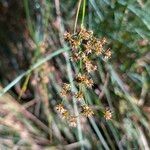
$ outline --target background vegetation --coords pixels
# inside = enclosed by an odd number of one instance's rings
[[[55,109],[56,104],[61,102],[60,92],[62,83],[66,81],[72,82],[74,66],[69,60],[69,48],[63,40],[64,31],[73,32],[76,15],[79,1],[75,0],[24,0],[20,1],[14,0],[1,0],[0,3],[0,95],[0,149],[60,149],[117,149],[121,150],[126,149],[139,149],[146,150],[150,149],[150,100],[149,102],[150,95],[149,91],[150,83],[150,70],[149,66],[150,60],[150,10],[150,0],[86,0],[86,5],[84,22],[84,26],[88,29],[93,30],[95,36],[100,37],[107,37],[109,46],[112,52],[111,60],[104,62],[101,57],[97,60],[98,68],[97,72],[92,75],[95,82],[94,90],[88,90],[86,93],[87,100],[94,110],[95,115],[92,119],[80,118],[80,125],[76,128],[69,127],[59,116]],[[109,107],[113,113],[113,119],[107,122],[102,116],[101,111],[104,107]],[[78,20],[77,29],[80,28],[82,14],[83,4],[81,3]],[[72,109],[72,103],[66,100],[66,104],[68,108]]]

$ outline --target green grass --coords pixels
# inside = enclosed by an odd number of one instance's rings
[[[25,149],[104,149],[121,149],[139,149],[146,150],[150,149],[149,140],[150,142],[150,123],[149,119],[150,111],[149,93],[150,83],[150,69],[149,64],[150,60],[149,56],[150,42],[150,4],[149,0],[130,0],[126,1],[120,0],[116,1],[104,0],[83,0],[80,5],[79,1],[68,1],[64,0],[46,1],[34,1],[24,0],[24,4],[16,1],[16,7],[12,2],[8,2],[8,8],[12,6],[10,10],[6,11],[5,18],[8,18],[0,21],[0,49],[1,58],[0,67],[0,108],[0,149],[10,149],[14,148]],[[112,52],[112,56],[110,60],[105,62],[101,57],[97,59],[98,70],[92,75],[96,85],[93,90],[86,90],[84,93],[87,101],[92,107],[95,113],[94,117],[90,119],[80,117],[77,128],[72,128],[64,121],[60,118],[55,109],[56,104],[60,103],[62,99],[60,92],[62,83],[67,81],[71,83],[73,93],[76,89],[73,80],[75,71],[77,66],[69,60],[70,49],[64,41],[63,37],[64,31],[74,32],[74,30],[78,30],[82,25],[93,31],[96,37],[106,37],[108,40],[108,46]],[[75,99],[71,101],[66,99],[64,101],[65,106],[72,111],[75,110],[75,114],[78,115],[78,106]],[[107,122],[103,117],[102,111],[107,106],[113,111],[113,119]],[[4,14],[3,10],[7,9],[3,0],[0,5],[3,8],[1,14]],[[43,53],[41,44],[44,40],[46,47]],[[13,18],[9,20],[9,14],[13,14]],[[12,27],[16,27],[21,33],[16,33],[17,31]],[[23,19],[23,24],[17,21]],[[43,81],[48,76],[48,82]],[[76,15],[78,9],[80,14]],[[24,86],[24,90],[20,89]],[[1,24],[6,24],[6,27]],[[29,80],[26,80],[28,75]],[[18,28],[21,28],[21,32]]]

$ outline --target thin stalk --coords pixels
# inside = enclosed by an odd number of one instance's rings
[[[73,93],[76,92],[76,88],[73,81],[73,77],[71,65],[69,57],[69,52],[67,52],[64,54],[67,65],[67,72],[70,84],[71,84],[71,90]],[[64,27],[61,16],[60,15],[60,8],[59,1],[57,1],[57,4],[55,0],[57,14],[60,19],[60,41],[63,46],[65,46],[64,38],[63,37],[64,31]],[[83,139],[82,131],[80,122],[79,117],[77,117],[77,132],[79,141],[80,143]],[[79,116],[79,113],[75,97],[73,97],[73,103],[75,114],[76,116]],[[76,18],[74,32],[76,31],[77,21],[80,7],[81,3],[80,0],[78,6],[78,8]],[[83,144],[81,142],[81,150],[84,150]]]
[[[68,74],[70,85],[71,83],[71,90],[72,92],[76,92],[76,90],[73,80],[73,78],[71,66],[69,59],[68,53],[66,53],[67,70]],[[78,137],[79,141],[81,142],[83,139],[82,131],[81,126],[80,119],[81,118],[77,117],[77,123]],[[73,102],[75,114],[77,116],[79,116],[79,113],[75,97],[73,97]],[[82,144],[81,145],[81,150],[84,150],[84,148]]]
[[[75,20],[74,29],[74,34],[76,32],[77,24],[79,13],[80,8],[81,4],[81,1],[83,0],[79,0],[77,11]]]
[[[81,29],[83,27],[84,23],[85,13],[86,1],[87,0],[83,0],[83,7],[82,12],[82,16]]]
[[[29,7],[29,1],[27,0],[22,1],[24,2],[24,6],[27,20],[27,25],[30,33],[32,37],[33,38],[34,38],[33,34],[34,35],[33,29],[33,25],[31,21]]]
[[[83,73],[83,62],[81,58],[80,61],[80,73]]]

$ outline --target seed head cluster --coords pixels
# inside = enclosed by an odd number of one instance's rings
[[[92,109],[87,105],[83,105],[82,108],[82,114],[87,117],[91,117],[94,113]]]
[[[106,108],[104,112],[104,117],[106,120],[110,120],[112,118],[112,114],[110,110],[108,109],[110,108]]]
[[[62,119],[63,119],[67,120],[70,126],[75,127],[77,126],[77,117],[75,116],[70,115],[68,110],[65,108],[64,108],[63,104],[59,104],[56,106],[56,110],[60,113]]]
[[[67,96],[70,92],[71,88],[70,84],[64,83],[61,91],[60,94],[62,97]]]
[[[79,101],[83,100],[84,98],[83,92],[81,91],[77,91],[79,92],[75,93],[75,98]]]
[[[81,84],[86,86],[90,88],[92,88],[92,87],[94,83],[93,81],[88,75],[79,73],[79,74],[76,75],[75,79],[79,85],[80,84]]]
[[[83,89],[88,88],[92,89],[94,82],[92,78],[91,77],[91,72],[97,71],[96,58],[101,56],[106,60],[111,57],[111,52],[109,49],[105,50],[106,39],[104,38],[101,39],[97,38],[93,35],[93,31],[86,30],[85,28],[81,28],[80,31],[74,34],[67,32],[64,34],[64,38],[69,44],[71,48],[71,61],[73,61],[78,68],[79,70],[75,76],[74,81],[74,82],[77,87],[78,91],[72,95],[79,103],[81,107],[81,110],[80,115],[82,115],[86,117],[90,117],[94,115],[94,113],[90,106],[85,102],[84,94]],[[70,126],[75,127],[77,126],[77,116],[70,114],[68,110],[64,108],[63,104],[57,104],[56,109],[62,116],[63,119],[66,119]],[[70,84],[64,83],[62,87],[60,94],[63,98],[64,97],[68,96],[69,93],[71,93],[71,88]],[[104,114],[104,116],[108,121],[111,117],[111,112],[107,110]]]

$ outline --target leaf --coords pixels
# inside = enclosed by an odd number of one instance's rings
[[[32,66],[31,67],[30,69],[20,75],[9,84],[4,88],[0,91],[0,97],[4,94],[10,89],[17,83],[25,76],[32,72],[33,70],[37,68],[41,65],[49,60],[50,60],[56,56],[70,49],[67,47],[65,47],[56,51],[51,54],[47,55],[46,57],[41,59],[36,63]]]
[[[138,16],[145,26],[150,30],[150,15],[149,11],[142,10],[138,8],[134,7],[136,6],[131,5],[130,4],[127,8],[137,16]]]

